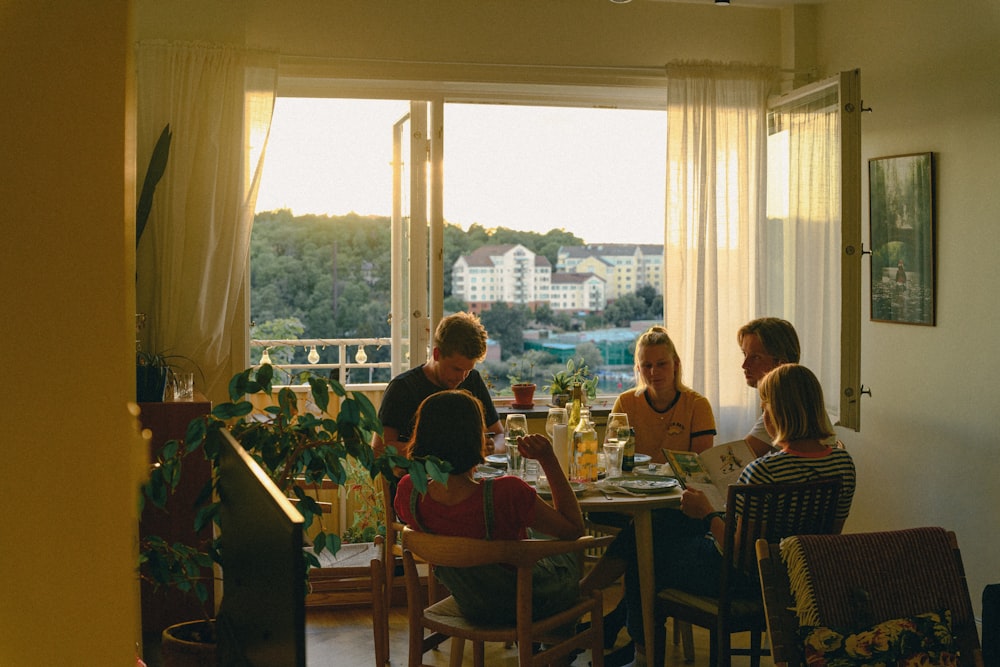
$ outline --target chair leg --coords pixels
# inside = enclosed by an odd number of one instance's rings
[[[385,593],[385,566],[381,560],[372,560],[370,564],[372,584],[373,616],[373,631],[376,663],[376,667],[383,667],[389,663],[388,616]]]
[[[473,661],[475,667],[485,667],[485,645],[483,641],[475,641],[473,644]]]
[[[464,645],[465,641],[463,638],[453,637],[451,641],[451,646],[449,660],[450,667],[461,667],[464,655]]]
[[[750,663],[751,667],[760,667],[761,656],[762,652],[762,634],[755,632],[750,632]]]
[[[695,661],[694,645],[692,624],[675,620],[675,635],[680,633],[683,646],[684,662],[689,665]]]

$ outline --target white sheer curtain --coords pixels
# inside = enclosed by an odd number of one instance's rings
[[[137,311],[147,315],[146,329],[141,336],[145,350],[184,356],[196,364],[205,378],[196,372],[196,386],[215,402],[224,398],[231,369],[245,367],[246,359],[231,359],[232,341],[246,338],[245,307],[249,242],[263,155],[271,122],[277,76],[277,56],[225,46],[155,42],[137,46],[138,140],[137,170],[140,185],[153,146],[164,125],[169,122],[173,136],[166,172],[156,191],[149,221],[137,251]]]
[[[758,315],[761,295],[757,279],[765,218],[766,190],[767,95],[775,81],[775,69],[753,66],[706,63],[682,63],[667,66],[667,190],[665,238],[665,323],[678,348],[686,384],[708,397],[715,412],[719,443],[742,438],[756,419],[757,402],[753,392],[745,385],[741,369],[742,357],[735,336],[740,326]]]
[[[769,160],[772,197],[768,212],[767,240],[760,264],[770,267],[764,287],[766,313],[787,319],[795,325],[802,345],[802,363],[810,368],[821,381],[829,415],[835,423],[839,417],[842,300],[841,249],[842,241],[839,87],[835,81],[803,94],[794,96],[771,111],[769,125]]]

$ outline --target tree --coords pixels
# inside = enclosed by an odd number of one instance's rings
[[[524,350],[523,331],[528,321],[528,310],[523,306],[512,307],[502,302],[494,302],[490,309],[481,313],[480,318],[490,337],[499,342],[501,346],[501,357],[505,360],[513,355],[520,355]]]

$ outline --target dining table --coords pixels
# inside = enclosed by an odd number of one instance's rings
[[[656,466],[637,470],[630,476],[636,480],[652,480],[651,484],[644,488],[640,484],[630,485],[617,485],[611,479],[588,484],[577,496],[582,512],[611,512],[631,515],[635,531],[638,575],[648,664],[662,664],[663,657],[653,655],[655,643],[652,639],[655,635],[655,599],[656,595],[653,554],[652,517],[653,510],[665,508],[680,509],[682,487],[664,472],[669,472],[669,466]],[[630,473],[623,473],[623,478],[629,478]],[[664,484],[655,484],[658,478]]]

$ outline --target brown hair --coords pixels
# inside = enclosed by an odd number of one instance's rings
[[[756,335],[767,353],[777,359],[779,363],[798,363],[800,359],[800,346],[797,334],[792,324],[786,320],[774,317],[763,317],[751,321],[740,328],[737,334],[738,344],[742,345],[743,339],[749,335]]]
[[[487,347],[487,332],[476,315],[463,312],[459,312],[444,318],[440,321],[435,331],[433,345],[440,350],[442,356],[446,357],[458,354],[478,362],[485,358]]]
[[[452,465],[451,474],[463,473],[484,462],[486,429],[483,408],[479,400],[466,390],[448,390],[438,392],[424,399],[417,411],[413,435],[407,451],[410,457],[436,456]]]

